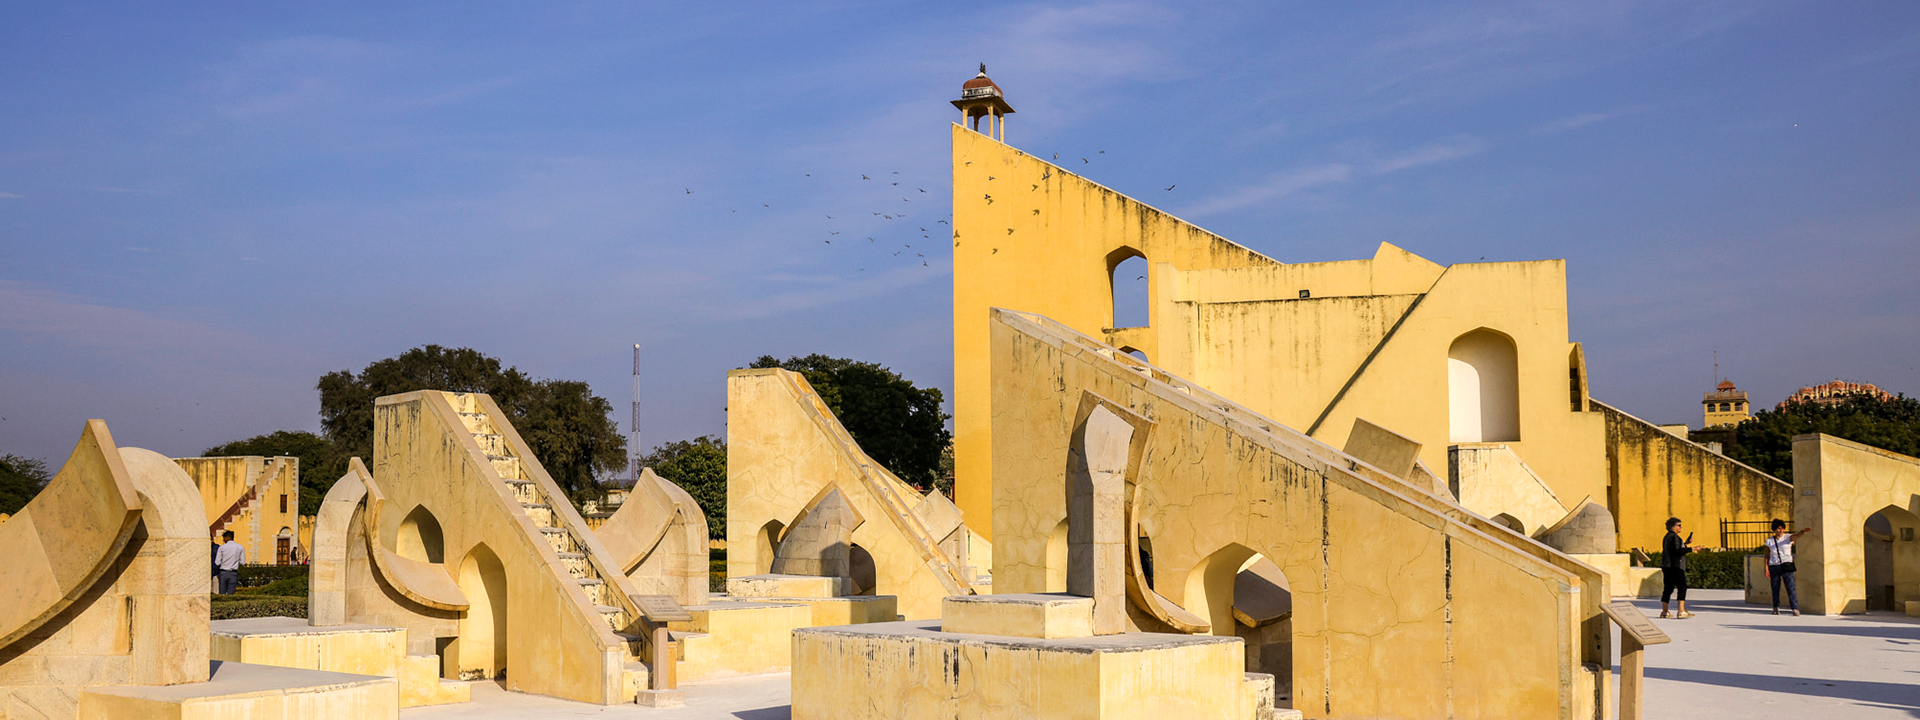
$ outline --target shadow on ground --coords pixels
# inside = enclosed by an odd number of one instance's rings
[[[791,716],[791,706],[783,706],[774,708],[766,708],[733,712],[733,717],[739,720],[789,720]]]
[[[1825,680],[1687,669],[1650,667],[1645,670],[1646,677],[1666,680],[1781,693],[1849,700],[1880,707],[1901,709],[1920,717],[1920,689],[1912,684],[1840,680]]]

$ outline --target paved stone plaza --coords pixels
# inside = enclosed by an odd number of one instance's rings
[[[1920,717],[1920,619],[1885,612],[1833,617],[1771,615],[1769,607],[1744,604],[1739,590],[1693,590],[1688,608],[1698,616],[1687,620],[1654,620],[1674,642],[1649,648],[1645,700],[1649,718],[1677,720],[1736,718],[1743,720],[1872,720]],[[1650,617],[1658,614],[1658,600],[1634,601]]]
[[[1650,718],[1665,720],[1736,718],[1748,720],[1912,719],[1920,716],[1920,620],[1887,613],[1845,617],[1771,616],[1766,608],[1743,604],[1737,591],[1696,590],[1690,606],[1699,616],[1685,621],[1655,620],[1674,639],[1671,644],[1650,648],[1646,697]],[[577,717],[739,720],[786,720],[789,675],[780,674],[705,683],[687,687],[687,707],[659,710],[630,706],[603,707],[503,691],[492,685],[475,686],[473,703],[403,710],[401,716],[410,720],[473,718]],[[1658,601],[1635,601],[1650,616],[1658,613]]]

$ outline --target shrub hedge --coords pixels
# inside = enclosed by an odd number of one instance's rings
[[[245,595],[213,595],[210,607],[210,618],[214,620],[282,616],[287,617],[304,618],[308,617],[308,599],[304,597]]]
[[[1690,553],[1687,557],[1687,578],[1689,587],[1707,589],[1744,589],[1745,556],[1755,554],[1755,550],[1708,550]],[[1651,553],[1652,567],[1661,567],[1662,553]]]

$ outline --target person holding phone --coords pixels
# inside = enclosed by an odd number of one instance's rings
[[[1783,582],[1786,588],[1792,615],[1799,616],[1794,575],[1796,568],[1793,558],[1793,543],[1812,528],[1803,528],[1790,534],[1785,520],[1774,519],[1770,525],[1775,536],[1764,542],[1767,558],[1767,568],[1772,594],[1772,615],[1780,614],[1780,592]]]
[[[1667,531],[1662,544],[1662,570],[1663,582],[1661,618],[1687,619],[1695,616],[1686,610],[1686,594],[1688,587],[1686,575],[1686,555],[1701,548],[1691,545],[1691,533],[1683,540],[1679,534],[1683,523],[1678,517],[1670,517],[1665,523]],[[1677,593],[1678,609],[1676,613],[1669,614],[1669,601]]]

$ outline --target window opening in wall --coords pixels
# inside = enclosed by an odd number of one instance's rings
[[[288,508],[288,496],[283,494],[279,496],[279,513],[286,513]]]
[[[1111,328],[1145,327],[1149,325],[1149,263],[1144,256],[1128,247],[1115,252],[1119,257],[1110,256]]]

